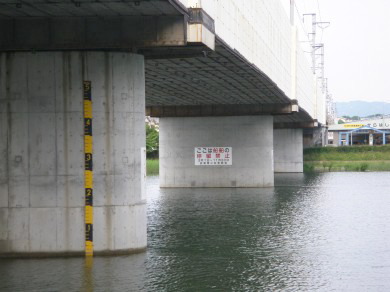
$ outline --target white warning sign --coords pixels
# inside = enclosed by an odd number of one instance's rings
[[[215,166],[232,165],[232,147],[195,147],[195,165],[210,166]]]

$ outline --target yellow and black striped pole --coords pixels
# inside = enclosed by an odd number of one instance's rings
[[[92,143],[92,102],[91,85],[91,81],[84,81],[83,84],[84,113],[84,143],[85,165],[85,252],[86,256],[93,256],[93,166]]]

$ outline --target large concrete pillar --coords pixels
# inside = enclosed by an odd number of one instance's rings
[[[129,252],[146,248],[146,209],[144,189],[145,169],[145,145],[144,114],[145,102],[144,61],[142,56],[128,53],[90,52],[48,52],[26,53],[0,53],[0,255],[26,255],[83,254],[85,247],[85,224],[84,155],[83,80],[91,81],[92,88],[94,185],[93,192],[93,241],[95,254]]]
[[[303,133],[302,129],[274,129],[274,168],[275,172],[303,172]]]
[[[274,185],[273,162],[273,116],[241,116],[234,117],[160,118],[160,187],[269,187]],[[231,147],[231,165],[195,165],[197,147],[204,148],[208,147],[223,148]]]

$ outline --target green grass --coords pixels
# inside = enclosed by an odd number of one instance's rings
[[[387,145],[383,146],[356,146],[334,147],[323,147],[304,149],[304,161],[377,161],[390,160],[390,146]]]
[[[390,171],[390,146],[386,145],[384,146],[356,146],[334,147],[328,147],[310,148],[304,150],[304,171],[307,172],[342,171]]]
[[[159,173],[159,160],[157,159],[147,159],[146,162],[146,171],[147,175],[158,175]]]
[[[390,146],[386,145],[384,146],[356,146],[334,147],[323,147],[304,149],[304,172],[318,172],[341,171],[390,171]],[[159,159],[147,159],[146,163],[147,175],[159,175]]]

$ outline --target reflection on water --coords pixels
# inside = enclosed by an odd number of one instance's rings
[[[389,291],[390,287],[390,188],[390,173],[326,173],[306,175],[300,174],[276,175],[276,188],[251,189],[159,189],[157,177],[148,178],[148,251],[139,255],[94,258],[92,263],[79,258],[31,260],[0,260],[0,291],[7,291],[174,291],[205,291],[214,289],[218,291],[245,290],[306,290]]]
[[[84,261],[84,282],[83,289],[81,290],[90,292],[94,291],[93,278],[93,257],[86,257]]]

